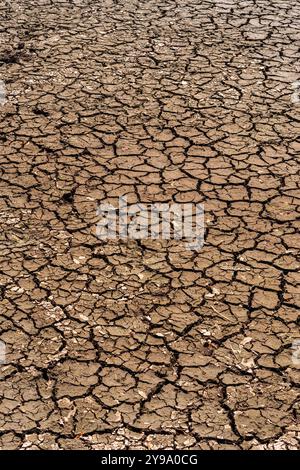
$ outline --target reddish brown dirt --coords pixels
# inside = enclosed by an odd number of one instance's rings
[[[1,369],[0,422],[0,445],[2,449],[296,449],[299,445],[299,366],[292,359],[294,339],[299,338],[299,178],[299,105],[292,100],[292,83],[299,79],[300,7],[298,0],[110,1],[13,0],[1,3],[0,76],[7,88],[7,102],[0,106],[1,119],[0,216],[1,225],[0,276],[1,338],[7,345],[7,358]],[[119,195],[127,195],[129,201],[203,202],[206,210],[206,244],[200,253],[185,251],[179,241],[130,240],[103,242],[96,237],[96,206],[102,201],[116,202]]]

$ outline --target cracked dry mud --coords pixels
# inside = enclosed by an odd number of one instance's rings
[[[299,105],[292,99],[293,83],[299,79],[300,7],[298,0],[107,1],[14,0],[1,3],[0,79],[6,84],[7,101],[0,106],[1,119],[0,216],[1,224],[0,277],[1,339],[7,347],[6,363],[1,365],[0,448],[6,449],[298,449],[300,433],[299,366],[292,361],[293,341],[299,338],[299,163]],[[153,202],[204,203],[206,224],[205,245],[200,252],[186,251],[179,240],[113,240],[105,242],[96,237],[97,205],[103,201],[117,204],[118,197],[127,195],[129,202]]]

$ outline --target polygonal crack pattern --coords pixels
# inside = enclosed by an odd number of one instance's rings
[[[0,273],[1,339],[6,345],[6,363],[1,365],[0,446],[4,449],[293,449],[299,448],[299,365],[293,361],[293,341],[299,338],[298,310],[299,306],[299,108],[292,84],[299,79],[300,6],[298,0],[130,0],[12,0],[1,4],[0,78],[5,83],[7,100],[0,105],[1,121],[0,212],[1,228]],[[97,206],[103,201],[116,204],[119,196],[127,196],[129,202],[204,203],[205,212],[205,246],[198,252],[190,252],[176,240],[101,240],[96,236]]]

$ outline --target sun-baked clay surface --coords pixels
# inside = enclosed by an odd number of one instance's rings
[[[0,448],[11,449],[297,449],[299,445],[299,369],[292,359],[292,342],[300,336],[297,322],[299,303],[299,144],[300,116],[292,85],[299,78],[300,8],[299,0],[169,0],[72,0],[1,0],[0,77],[6,85],[7,101],[1,104],[0,224],[0,295],[1,339],[7,346],[7,363],[1,366],[0,425]],[[127,195],[129,202],[204,202],[206,225],[205,247],[198,253],[184,250],[180,242],[147,240],[100,241],[96,236],[96,207],[101,201],[116,202],[119,196]]]

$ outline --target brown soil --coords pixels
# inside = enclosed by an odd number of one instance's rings
[[[0,76],[7,88],[7,102],[0,106],[0,224],[0,293],[1,339],[7,345],[7,363],[1,366],[0,419],[0,448],[9,449],[298,449],[300,436],[299,367],[292,359],[293,341],[299,337],[299,198],[299,105],[292,100],[292,83],[299,79],[300,6],[298,0],[171,0],[103,0],[13,0],[1,3]],[[121,194],[131,202],[203,202],[206,214],[206,244],[199,253],[186,251],[175,241],[128,240],[104,242],[96,238],[96,207],[101,201],[116,202]]]

